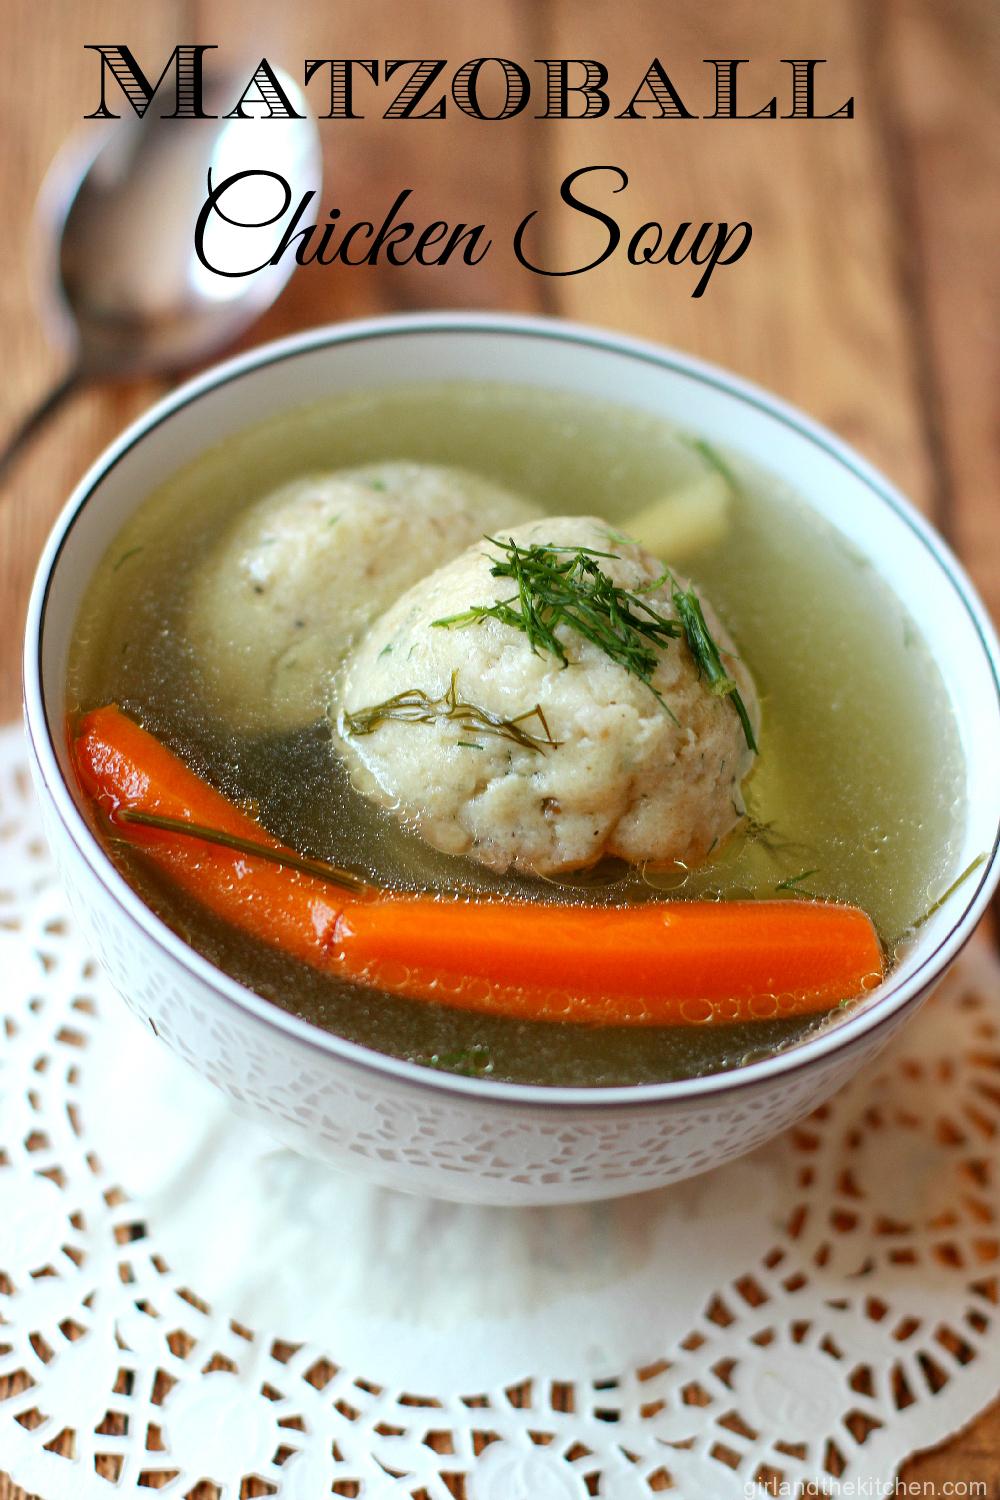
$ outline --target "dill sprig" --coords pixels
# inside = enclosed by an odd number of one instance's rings
[[[446,694],[434,697],[418,687],[405,690],[382,702],[353,712],[343,710],[341,723],[345,733],[356,736],[371,734],[386,722],[430,723],[449,722],[467,733],[507,739],[523,748],[542,753],[559,745],[552,735],[543,710],[540,704],[512,718],[505,718],[477,705],[459,700],[457,688],[457,671],[454,671]],[[541,735],[534,734],[522,726],[534,718],[543,730]]]
[[[819,851],[815,846],[807,842],[789,839],[777,826],[774,820],[762,821],[750,809],[749,798],[745,817],[744,838],[747,843],[758,845],[770,857],[780,862],[818,857]]]
[[[437,627],[463,626],[491,618],[524,632],[533,653],[550,652],[565,666],[570,662],[564,644],[556,633],[559,626],[569,626],[646,685],[672,718],[671,711],[652,681],[659,659],[657,648],[683,633],[679,621],[659,613],[641,594],[652,592],[665,581],[667,573],[638,592],[620,586],[601,568],[599,559],[614,559],[619,555],[586,547],[535,544],[522,548],[511,537],[504,542],[489,536],[485,539],[503,552],[503,556],[491,559],[491,577],[512,579],[517,592],[493,603],[474,605],[464,611],[432,622]]]
[[[148,813],[138,809],[120,808],[115,811],[111,822],[139,825],[203,841],[308,874],[360,893],[368,892],[372,886],[362,877],[322,860],[298,854],[294,851],[278,848],[190,820],[164,815]]]
[[[739,493],[740,485],[731,467],[716,448],[706,440],[701,438],[688,439],[688,446],[698,453],[707,467],[715,471],[725,480],[731,491],[735,494]]]
[[[673,605],[682,624],[689,649],[701,674],[713,694],[730,697],[743,729],[747,746],[755,754],[758,749],[748,711],[734,679],[729,676],[722,662],[719,649],[708,628],[700,601],[694,589],[682,590],[670,573],[671,591]]]
[[[803,882],[819,872],[818,867],[804,870],[795,875],[790,876],[776,883],[774,887],[774,891],[788,891],[796,893],[810,894],[806,892],[801,892],[801,886]]]
[[[915,932],[924,926],[943,906],[949,899],[971,876],[986,860],[987,856],[981,851],[966,867],[959,875],[910,926],[910,931]]]
[[[481,1044],[474,1044],[468,1048],[456,1050],[452,1052],[413,1055],[410,1060],[426,1067],[457,1073],[470,1077],[491,1075],[494,1070],[494,1063],[488,1047]]]

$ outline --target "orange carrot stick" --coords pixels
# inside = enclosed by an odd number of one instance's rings
[[[653,902],[626,908],[593,908],[413,895],[345,892],[317,876],[181,833],[149,828],[124,820],[130,810],[197,823],[295,857],[113,705],[85,715],[73,747],[81,785],[128,839],[139,846],[185,890],[242,930],[317,967],[392,993],[456,1007],[535,1020],[584,1022],[601,1025],[669,1025],[751,1020],[819,1012],[875,986],[884,976],[881,950],[870,919],[857,908],[807,901]]]
[[[198,839],[124,821],[131,810],[194,822],[283,852],[283,846],[251,818],[193,772],[154,737],[112,705],[87,713],[77,726],[73,756],[82,789],[113,823],[117,835],[136,845],[182,889],[236,927],[311,964],[323,966],[334,957],[334,933],[339,913],[350,894],[325,880]]]
[[[670,901],[601,909],[516,902],[436,900],[398,896],[344,907],[335,936],[348,968],[376,987],[401,994],[420,994],[445,1004],[537,1020],[568,1020],[604,1025],[672,1025],[751,1020],[796,1015],[825,1010],[876,985],[884,977],[881,949],[870,919],[859,909],[830,903],[795,901]]]

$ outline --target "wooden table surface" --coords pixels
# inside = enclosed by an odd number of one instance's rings
[[[822,57],[821,94],[831,108],[854,93],[857,118],[849,122],[538,120],[325,123],[326,202],[343,208],[345,221],[385,210],[400,187],[412,187],[417,217],[490,222],[504,235],[532,207],[557,203],[557,183],[574,167],[606,162],[624,167],[632,181],[616,202],[624,223],[749,219],[755,232],[749,253],[693,301],[689,271],[611,263],[584,275],[542,279],[519,266],[503,244],[475,267],[306,268],[246,341],[246,345],[318,323],[397,309],[474,307],[554,313],[653,338],[726,365],[780,393],[832,427],[884,470],[944,532],[965,561],[996,619],[1000,614],[1000,478],[994,434],[996,366],[988,271],[999,228],[995,186],[1000,168],[1000,105],[989,84],[997,75],[998,14],[989,0],[842,0],[838,3],[660,0],[488,0],[342,0],[336,7],[296,0],[161,0],[138,7],[127,0],[7,0],[0,100],[2,223],[0,289],[7,377],[0,390],[0,432],[10,427],[60,371],[62,359],[42,338],[32,284],[38,258],[30,223],[31,205],[54,149],[96,104],[97,70],[84,42],[125,42],[154,78],[176,41],[216,42],[231,63],[266,55],[298,76],[306,57],[514,57],[603,58],[624,101],[656,55],[697,110],[711,109],[709,57],[749,57],[747,78],[760,102],[785,85],[782,57]],[[150,381],[86,391],[44,433],[0,494],[0,723],[18,713],[20,622],[41,541],[71,486],[102,447],[167,387]],[[988,1497],[1000,1497],[1000,1406],[993,1406],[962,1437],[907,1464],[902,1476],[943,1494],[946,1481],[980,1481]],[[545,249],[552,264],[582,263],[588,227],[577,215],[550,214]],[[24,1495],[0,1474],[0,1500]]]

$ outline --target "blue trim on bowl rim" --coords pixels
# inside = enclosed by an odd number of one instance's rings
[[[119,873],[88,824],[59,771],[52,726],[42,687],[42,657],[46,613],[54,572],[76,522],[106,476],[150,432],[207,393],[268,367],[326,347],[389,338],[450,333],[548,339],[633,359],[714,388],[757,409],[814,444],[860,480],[917,536],[949,579],[973,625],[989,663],[1000,714],[1000,649],[974,588],[948,546],[889,482],[828,430],[755,385],[706,362],[623,335],[554,318],[461,312],[441,314],[405,314],[324,326],[269,343],[208,369],[153,405],[98,457],[57,518],[39,563],[29,605],[24,662],[25,719],[36,768],[77,851],[125,915],[173,961],[190,970],[225,1003],[322,1054],[432,1092],[535,1108],[588,1107],[633,1109],[704,1098],[764,1084],[846,1049],[898,1019],[899,1011],[921,999],[968,940],[1000,876],[1000,825],[979,879],[955,922],[907,979],[887,989],[869,1005],[813,1037],[741,1069],[649,1084],[591,1087],[520,1084],[448,1074],[378,1052],[304,1021],[232,979],[192,948],[147,907]],[[36,699],[46,737],[39,745],[30,698]],[[31,626],[37,618],[37,646],[31,650]]]

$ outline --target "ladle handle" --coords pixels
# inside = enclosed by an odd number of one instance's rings
[[[85,377],[79,365],[71,365],[63,376],[26,415],[10,436],[0,452],[0,484],[4,483],[9,471],[31,439],[41,430],[52,416],[63,404],[84,382]]]

